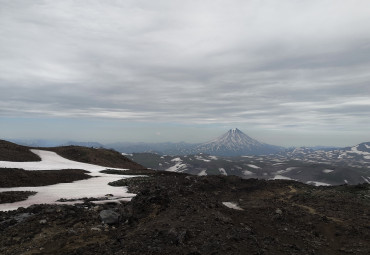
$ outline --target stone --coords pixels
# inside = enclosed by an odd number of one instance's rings
[[[120,214],[111,210],[102,210],[99,215],[101,219],[104,224],[109,224],[109,225],[118,223],[120,218]]]
[[[282,215],[282,210],[278,208],[279,209],[276,209],[275,213],[280,214],[278,215]]]
[[[46,224],[47,222],[47,220],[45,219],[43,219],[38,222],[41,224]]]

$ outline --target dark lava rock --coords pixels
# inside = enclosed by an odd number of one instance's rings
[[[104,224],[108,224],[110,225],[118,223],[120,218],[120,214],[111,210],[102,210],[99,215],[101,219]]]
[[[370,200],[362,195],[368,195],[370,184],[364,187],[315,187],[287,180],[270,181],[251,179],[246,180],[231,176],[206,176],[189,178],[185,175],[160,173],[152,176],[145,183],[138,179],[127,179],[128,190],[137,194],[130,202],[118,204],[101,204],[97,206],[90,202],[78,205],[38,205],[7,212],[0,212],[0,255],[37,254],[51,254],[55,255],[74,254],[128,254],[132,255],[153,254],[167,255],[178,254],[182,255],[197,254],[271,254],[275,255],[296,254],[323,254],[327,255],[348,254],[370,255],[370,227]],[[225,207],[222,203],[236,201],[243,211]],[[18,222],[15,216],[26,217],[24,221]],[[41,220],[46,220],[48,224],[40,224]],[[102,221],[108,225],[102,226]]]

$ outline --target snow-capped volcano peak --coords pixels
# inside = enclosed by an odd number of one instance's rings
[[[236,155],[255,154],[259,154],[270,153],[271,146],[260,142],[250,137],[238,129],[234,128],[229,130],[229,131],[217,138],[211,141],[204,143],[197,147],[197,152],[203,152],[216,155]]]
[[[253,139],[238,129],[236,127],[235,129],[231,129],[226,133],[222,135],[216,139],[204,144],[210,144],[218,146],[223,146],[229,149],[233,150],[242,148],[246,147],[262,145],[263,144],[257,141],[258,140]]]

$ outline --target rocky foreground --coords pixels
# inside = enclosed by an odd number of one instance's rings
[[[148,178],[138,177],[116,182],[111,185],[129,185],[129,191],[138,194],[131,202],[119,204],[92,204],[87,197],[84,204],[74,206],[70,205],[38,205],[7,212],[0,212],[0,254],[139,254],[335,254],[370,254],[370,185],[366,184],[353,186],[316,187],[285,180],[268,181],[227,176],[195,176],[162,172],[148,173]]]

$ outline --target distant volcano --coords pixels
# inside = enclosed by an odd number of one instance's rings
[[[284,149],[284,148],[277,146],[262,143],[250,137],[238,129],[236,127],[235,129],[231,129],[226,133],[214,140],[201,144],[196,147],[196,151],[213,155],[228,156],[254,155],[258,155],[275,153],[280,151]]]

